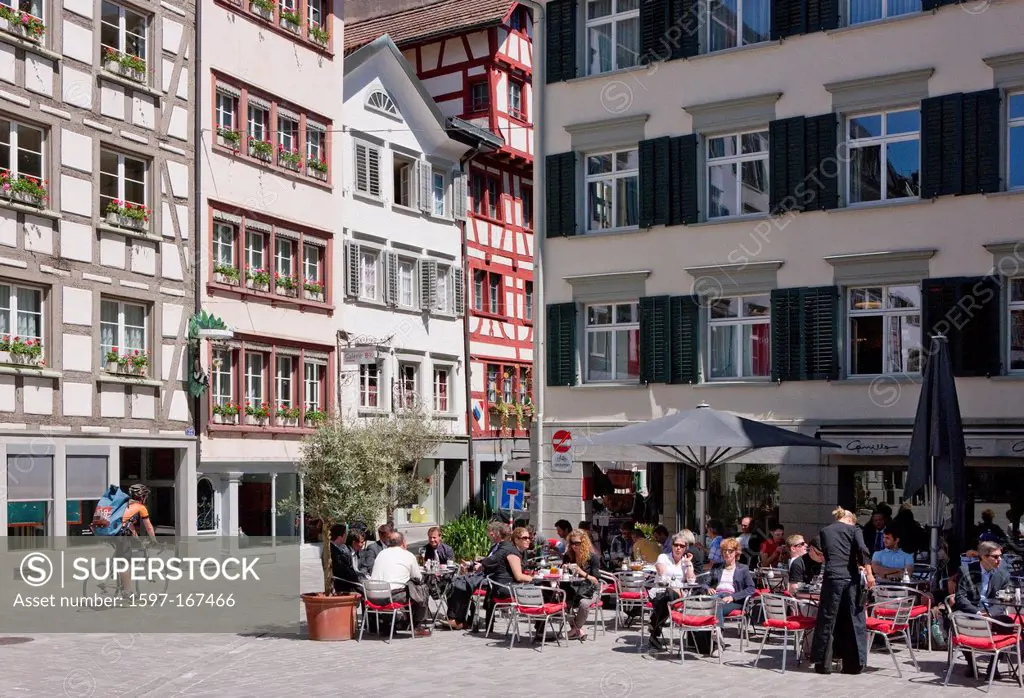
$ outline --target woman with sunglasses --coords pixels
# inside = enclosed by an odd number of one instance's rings
[[[574,567],[570,567],[582,583],[567,589],[567,600],[572,611],[569,617],[570,630],[568,639],[578,639],[582,642],[586,640],[585,625],[591,608],[598,598],[600,586],[599,571],[599,557],[594,553],[588,533],[580,529],[573,529],[567,537],[567,551],[563,558],[563,562]]]
[[[695,582],[696,576],[692,562],[694,557],[688,550],[688,546],[685,536],[681,533],[673,536],[671,544],[671,554],[660,554],[656,562],[656,569],[658,577],[666,577],[674,579],[682,579],[688,583]]]

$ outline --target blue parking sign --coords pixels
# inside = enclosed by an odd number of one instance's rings
[[[523,507],[525,491],[525,485],[522,481],[508,480],[502,481],[500,503],[500,509],[508,511],[523,511]]]

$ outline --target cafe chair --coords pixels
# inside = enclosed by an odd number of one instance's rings
[[[627,614],[631,611],[639,609],[641,626],[642,628],[649,605],[649,596],[646,585],[647,574],[641,572],[628,571],[619,573],[616,577],[615,588],[616,609],[615,620],[615,630],[618,631],[620,615]]]
[[[868,606],[866,622],[868,637],[868,650],[869,654],[874,636],[881,636],[897,670],[898,677],[902,679],[902,672],[895,654],[890,643],[890,638],[902,637],[906,642],[915,671],[920,671],[914,655],[909,630],[911,619],[911,612],[914,606],[914,599],[909,596],[898,596]]]
[[[364,609],[358,640],[361,641],[368,617],[373,614],[377,622],[378,635],[382,635],[381,624],[381,616],[386,616],[390,618],[390,631],[387,644],[393,639],[396,625],[400,616],[407,615],[411,637],[415,638],[415,630],[413,619],[412,602],[411,598],[404,603],[398,602],[394,600],[391,583],[385,581],[365,580],[362,584],[358,585],[362,590]]]
[[[888,601],[903,598],[911,599],[911,609],[909,617],[911,625],[923,625],[928,638],[928,651],[932,650],[931,620],[932,616],[932,608],[931,599],[922,592],[912,587],[893,585],[876,585],[873,590],[873,597],[876,602]],[[895,614],[894,608],[879,605],[875,614],[880,618],[891,619]]]
[[[988,691],[990,692],[1000,655],[1004,653],[1016,658],[1017,666],[1016,672],[1019,685],[1024,689],[1024,678],[1021,674],[1021,629],[1020,625],[1004,623],[989,617],[955,611],[950,615],[951,627],[951,635],[949,663],[943,686],[947,685],[955,663],[956,649],[970,654],[974,668],[974,675],[977,680],[978,655],[992,657],[988,679]]]
[[[518,584],[511,587],[511,592],[514,603],[512,607],[512,634],[509,647],[510,650],[519,636],[519,623],[523,620],[535,623],[543,622],[541,633],[541,652],[544,646],[549,623],[556,620],[560,623],[556,636],[556,643],[560,644],[559,636],[564,634],[568,646],[568,625],[566,613],[565,592],[559,588],[549,588],[545,590],[552,595],[553,601],[545,601],[544,592],[540,587],[530,584]]]
[[[799,605],[794,598],[778,594],[761,594],[760,599],[764,619],[761,625],[763,636],[754,664],[756,668],[766,642],[772,632],[781,630],[783,634],[782,672],[785,673],[788,646],[791,632],[793,639],[793,647],[797,657],[797,665],[802,662],[802,654],[800,650],[804,633],[814,629],[816,622],[816,618],[801,614]]]
[[[485,599],[489,596],[491,603],[485,636],[487,638],[493,627],[496,616],[500,613],[507,614],[509,619],[505,632],[507,636],[511,625],[513,616],[512,610],[515,604],[510,586],[500,583],[488,578],[485,582],[484,588],[485,592]]]
[[[696,633],[710,633],[710,640],[713,647],[717,642],[719,664],[721,664],[724,649],[721,630],[717,623],[717,607],[720,601],[716,596],[701,595],[699,596],[687,596],[672,603],[670,614],[672,626],[676,629],[680,647],[680,660],[684,662],[684,657],[686,641],[689,636]]]
[[[751,595],[744,599],[743,608],[731,611],[723,616],[723,626],[735,626],[738,632],[739,638],[739,650],[742,654],[745,639],[749,644],[749,638],[750,618],[753,610],[759,602],[759,596]]]
[[[759,589],[767,589],[771,593],[783,593],[788,587],[788,571],[769,567],[757,567],[756,577]]]

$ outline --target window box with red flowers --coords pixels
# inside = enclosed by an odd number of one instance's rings
[[[0,28],[34,42],[40,41],[45,33],[45,25],[42,20],[26,12],[0,4]]]
[[[298,294],[298,280],[294,277],[280,274],[275,272],[275,294],[290,297],[296,297]]]
[[[252,289],[262,291],[268,291],[270,282],[270,273],[267,269],[257,268],[247,270],[247,277],[246,286]]]
[[[111,200],[105,210],[107,223],[113,226],[135,230],[144,230],[148,228],[150,210],[143,205],[119,200]]]
[[[304,296],[307,300],[311,300],[324,303],[323,284],[315,279],[309,278],[304,283]]]
[[[316,409],[306,409],[304,420],[304,425],[309,428],[316,428],[322,425],[326,421],[327,417],[326,412]]]
[[[238,405],[226,401],[224,404],[215,404],[212,409],[213,415],[213,420],[215,424],[222,424],[237,425],[238,421],[239,409]]]
[[[328,165],[326,161],[327,160],[310,158],[307,162],[307,171],[308,175],[317,179],[324,181],[326,181],[328,176]]]
[[[138,350],[126,350],[120,353],[117,347],[113,347],[106,353],[106,372],[111,373],[130,376],[145,377],[148,372],[148,355]]]
[[[214,279],[219,283],[235,286],[239,285],[240,275],[238,268],[227,264],[217,263],[214,267]]]
[[[237,153],[238,152],[242,137],[241,131],[218,127],[217,130],[217,139],[219,144],[230,148]]]
[[[285,404],[281,404],[276,411],[276,418],[279,426],[288,427],[297,427],[301,411],[298,407],[291,407]]]
[[[251,0],[249,7],[252,13],[268,21],[272,21],[275,9],[276,9],[276,0]]]
[[[147,82],[147,64],[143,58],[107,47],[104,53],[103,68],[110,72],[143,84]]]
[[[268,141],[251,138],[248,141],[248,152],[249,156],[268,163],[272,160],[274,148],[272,143]]]
[[[278,164],[287,169],[297,172],[301,172],[302,166],[302,156],[298,150],[294,149],[290,151],[285,149],[283,145],[279,145],[278,150]]]
[[[246,418],[246,424],[260,426],[265,426],[269,417],[270,409],[267,404],[257,405],[246,404],[245,408]]]
[[[36,339],[24,339],[18,336],[6,336],[0,342],[0,352],[6,351],[7,355],[6,363],[29,366],[41,365],[42,353],[42,343]],[[2,347],[7,347],[5,351]]]
[[[301,19],[300,11],[281,8],[280,14],[280,25],[287,30],[298,35],[300,33]]]
[[[0,194],[12,202],[35,207],[42,207],[48,196],[48,180],[43,180],[41,184],[38,178],[22,175],[11,176],[9,171],[0,171]]]
[[[328,30],[326,28],[311,22],[308,31],[308,35],[311,40],[323,47],[328,45],[330,37]]]

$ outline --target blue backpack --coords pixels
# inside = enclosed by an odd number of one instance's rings
[[[123,527],[123,516],[130,502],[130,497],[117,486],[112,484],[98,502],[95,509],[91,526],[94,536],[115,536],[120,534]]]

